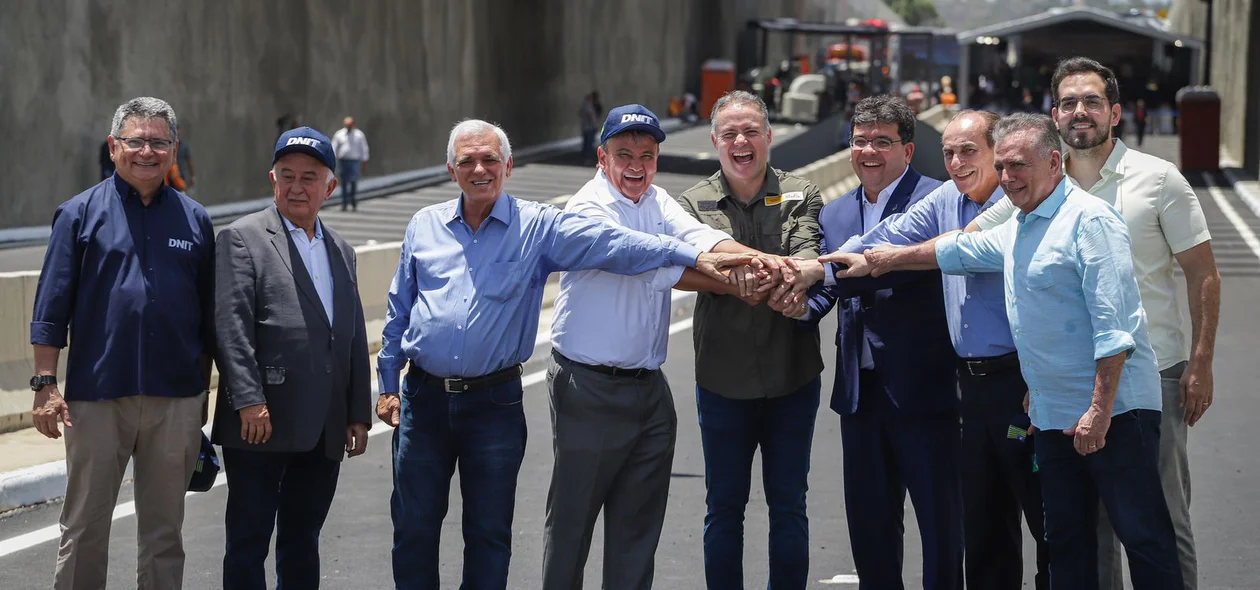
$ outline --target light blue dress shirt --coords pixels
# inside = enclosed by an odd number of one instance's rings
[[[308,239],[306,231],[292,223],[282,215],[280,215],[300,255],[302,261],[315,287],[327,317],[331,326],[333,321],[333,284],[329,259],[322,229],[322,223],[316,218],[314,239]]]
[[[1033,424],[1044,430],[1063,430],[1074,426],[1092,403],[1097,360],[1128,352],[1116,394],[1112,416],[1136,409],[1161,410],[1161,394],[1159,376],[1133,269],[1129,235],[1123,219],[1111,206],[1065,180],[1031,213],[1020,213],[994,230],[946,236],[937,242],[936,253],[942,272],[953,274],[1003,271],[1006,307],[1023,374],[1031,393],[1030,416]]]
[[[399,266],[387,297],[387,313],[378,365],[380,392],[399,392],[399,374],[408,359],[433,376],[445,377],[479,377],[526,361],[533,351],[545,282],[550,272],[599,269],[631,276],[666,265],[693,266],[701,250],[669,237],[651,235],[620,228],[542,204],[518,200],[505,193],[498,198],[490,214],[475,233],[462,219],[462,197],[423,209],[412,218],[405,233]]]
[[[999,356],[1016,351],[1006,313],[1002,277],[996,272],[965,276],[942,274],[947,322],[955,350],[961,359]],[[882,245],[907,246],[925,242],[943,233],[961,229],[1005,195],[999,187],[982,206],[960,192],[952,180],[947,182],[897,216],[890,216],[864,235],[851,238],[838,249],[843,252],[856,253]]]

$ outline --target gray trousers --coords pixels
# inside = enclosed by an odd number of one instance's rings
[[[677,430],[677,420],[672,394],[660,370],[640,377],[608,375],[587,369],[553,352],[548,372],[553,438],[554,465],[547,502],[544,538],[543,589],[548,590],[580,590],[595,523],[602,508],[605,519],[603,589],[648,589],[652,586],[655,553],[660,539],[666,509]]]
[[[1159,469],[1162,486],[1174,528],[1184,584],[1187,590],[1197,590],[1197,560],[1189,512],[1191,485],[1187,449],[1188,426],[1185,421],[1185,410],[1179,407],[1179,380],[1187,365],[1184,361],[1161,372],[1162,408],[1159,449]],[[1098,513],[1099,555],[1099,589],[1104,590],[1123,590],[1123,579],[1121,545],[1114,532],[1105,510],[1100,505]]]

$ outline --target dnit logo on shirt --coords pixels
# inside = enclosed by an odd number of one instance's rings
[[[192,251],[194,243],[192,241],[170,238],[168,243],[168,247],[175,248],[187,251]]]
[[[287,140],[286,146],[299,145],[297,144],[304,145],[311,147],[316,147],[319,145],[319,141],[313,138],[299,137],[294,137]]]

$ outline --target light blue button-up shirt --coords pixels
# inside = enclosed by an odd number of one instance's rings
[[[387,316],[377,363],[380,392],[399,392],[399,374],[408,359],[432,375],[443,377],[479,377],[526,361],[533,351],[546,276],[553,271],[600,269],[631,276],[666,265],[694,265],[701,250],[666,236],[656,236],[623,229],[545,205],[519,200],[504,193],[496,202],[490,214],[475,233],[462,218],[462,197],[423,209],[412,218],[405,233],[399,266],[387,297]]]
[[[964,276],[942,274],[947,322],[955,350],[961,359],[999,356],[1016,351],[1006,313],[1002,277],[994,272]],[[982,206],[960,192],[953,181],[948,181],[899,215],[889,217],[864,235],[851,238],[838,249],[844,252],[856,253],[882,245],[908,246],[924,242],[946,232],[961,229],[1005,195],[999,187]]]
[[[1158,371],[1133,268],[1129,234],[1122,218],[1112,207],[1065,180],[1033,212],[1020,214],[990,231],[946,236],[937,242],[936,253],[942,272],[953,274],[1003,271],[1007,312],[1023,375],[1031,392],[1030,416],[1033,424],[1046,431],[1071,428],[1088,409],[1093,395],[1097,360],[1128,352],[1119,382],[1112,415],[1138,409],[1161,410],[1161,393]]]
[[[298,227],[281,215],[282,220],[294,242],[302,261],[315,287],[329,322],[332,326],[333,316],[333,284],[329,259],[322,229],[322,223],[316,218],[314,239],[309,239],[304,229]]]

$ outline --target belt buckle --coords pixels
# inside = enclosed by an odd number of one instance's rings
[[[977,361],[967,360],[966,365],[971,376],[985,376],[988,374],[985,372],[977,372],[976,366],[981,366],[983,361]]]
[[[462,380],[455,378],[443,378],[444,390],[448,393],[461,393],[465,390],[462,384],[458,387],[453,383]]]

